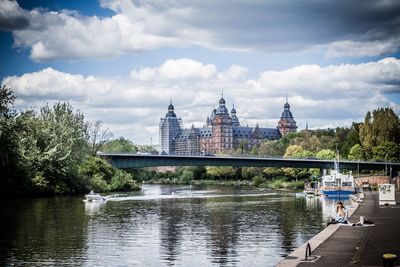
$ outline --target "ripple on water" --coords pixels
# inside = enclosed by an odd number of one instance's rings
[[[111,195],[108,201],[99,203],[84,203],[81,198],[61,198],[56,201],[29,201],[12,209],[13,212],[3,213],[14,222],[15,228],[10,228],[7,234],[0,232],[0,246],[4,245],[0,251],[5,251],[6,258],[0,265],[18,265],[41,266],[62,265],[87,266],[163,266],[167,265],[184,266],[213,266],[263,266],[274,265],[284,256],[320,230],[330,207],[325,207],[320,200],[309,201],[285,193],[263,192],[217,188],[202,190],[190,190],[186,187],[145,186],[143,193]]]

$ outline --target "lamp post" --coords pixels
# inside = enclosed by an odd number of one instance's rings
[[[386,154],[385,157],[385,176],[387,176],[387,158],[388,154]]]

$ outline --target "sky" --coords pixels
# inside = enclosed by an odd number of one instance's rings
[[[222,91],[229,110],[234,106],[242,126],[276,127],[287,96],[300,131],[307,125],[312,129],[351,126],[352,122],[362,122],[366,112],[382,107],[391,107],[396,113],[400,114],[400,0],[366,0],[362,1],[336,0],[221,0],[217,1],[173,0],[84,0],[70,1],[54,0],[18,1],[0,0],[0,82],[15,91],[17,111],[29,108],[39,109],[42,105],[67,102],[84,114],[88,121],[101,121],[116,138],[123,136],[138,144],[159,144],[159,120],[166,115],[168,105],[172,100],[177,116],[182,118],[185,127],[203,127],[207,117],[218,104]]]

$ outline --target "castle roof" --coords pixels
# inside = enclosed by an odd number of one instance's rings
[[[258,127],[232,127],[233,135],[233,137],[238,138],[249,138],[253,135],[255,130]],[[279,139],[281,136],[279,130],[276,128],[261,128],[259,127],[257,131],[259,131],[264,139]]]

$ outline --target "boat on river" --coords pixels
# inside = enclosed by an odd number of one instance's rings
[[[305,188],[303,191],[303,193],[305,196],[312,197],[316,196],[316,190],[313,188]]]
[[[335,159],[335,166],[334,170],[331,170],[330,174],[321,177],[321,185],[319,191],[324,195],[328,197],[347,197],[351,194],[355,192],[354,178],[350,171],[348,174],[344,174],[339,171],[339,161]]]
[[[85,200],[89,202],[96,201],[106,201],[107,199],[108,198],[100,195],[101,194],[96,193],[95,194],[93,190],[90,193],[85,195]]]

